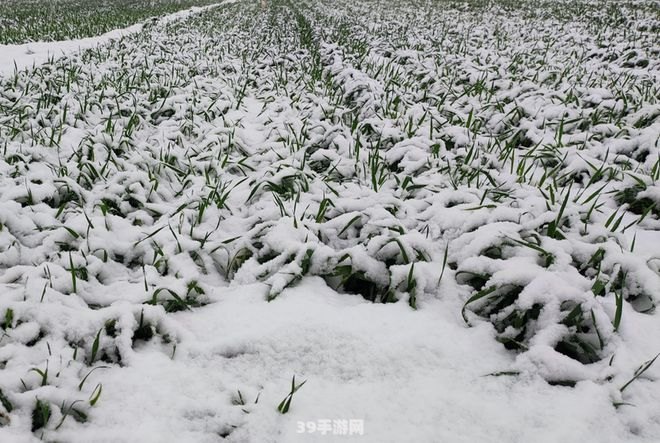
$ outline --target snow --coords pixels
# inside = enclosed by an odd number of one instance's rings
[[[20,70],[37,66],[69,54],[93,48],[141,31],[146,24],[140,23],[121,29],[113,30],[98,36],[63,41],[43,42],[33,42],[22,44],[0,45],[0,76],[6,76]],[[159,26],[178,20],[184,19],[192,14],[196,14],[226,3],[232,3],[238,0],[225,0],[221,2],[201,7],[194,7],[163,16],[156,19]]]
[[[237,425],[229,438],[233,441],[343,441],[396,442],[413,438],[417,441],[496,442],[652,441],[631,436],[611,403],[609,388],[590,381],[579,382],[575,388],[550,386],[540,377],[486,376],[494,371],[515,369],[516,363],[504,349],[490,346],[491,331],[484,327],[467,329],[446,302],[434,300],[417,313],[409,310],[405,304],[375,305],[355,296],[339,295],[318,278],[308,278],[270,303],[263,301],[268,288],[259,284],[215,291],[212,304],[189,313],[176,314],[176,321],[185,329],[183,341],[178,345],[174,359],[150,346],[140,350],[125,369],[99,370],[87,383],[104,382],[104,400],[94,412],[94,426],[75,425],[58,435],[70,442],[139,440],[147,442],[218,441],[214,434]],[[298,433],[298,423],[327,419],[364,419],[364,436],[354,437]],[[280,417],[272,408],[286,395],[292,376],[308,382],[294,395],[291,413]],[[239,389],[248,405],[231,405]],[[531,362],[544,359],[541,349],[526,358]],[[250,404],[260,392],[258,404]]]
[[[607,20],[609,14],[586,2],[585,13],[562,21],[527,10],[480,9],[466,3],[439,10],[429,5],[336,1],[302,1],[286,7],[248,2],[185,11],[87,41],[39,43],[0,53],[27,69],[6,71],[0,92],[0,389],[13,409],[0,405],[0,441],[127,442],[294,442],[343,441],[384,442],[656,442],[660,427],[660,362],[627,385],[658,352],[660,285],[660,219],[648,201],[659,202],[657,144],[660,126],[649,81],[657,78],[660,64],[652,59],[645,68],[627,67],[628,58],[603,58],[632,44],[641,55],[653,52],[652,15],[640,1],[635,42],[629,41],[627,23],[602,28],[586,20]],[[51,416],[43,428],[32,431],[36,400],[50,404]],[[290,391],[293,377],[304,384],[295,394],[288,414],[276,408]],[[334,423],[353,423],[352,436],[334,432]],[[630,84],[613,87],[624,73]],[[71,81],[69,66],[81,66]]]

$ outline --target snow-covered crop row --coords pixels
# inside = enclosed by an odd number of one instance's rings
[[[47,41],[63,41],[96,36],[118,28],[123,28],[141,21],[193,7],[205,6],[220,2],[216,0],[156,0],[144,1],[122,0],[51,0],[47,1],[37,0],[1,0],[0,5],[0,45]],[[4,49],[0,46],[0,51]]]
[[[480,347],[460,351],[477,362],[490,352],[504,356],[483,373],[499,387],[530,383],[568,391],[589,385],[602,407],[620,421],[616,436],[580,431],[598,441],[649,440],[660,431],[659,388],[652,380],[660,326],[655,308],[660,299],[660,20],[657,1],[599,2],[300,1],[274,0],[223,5],[169,24],[147,23],[141,33],[0,80],[0,308],[2,335],[0,342],[0,433],[29,441],[29,435],[52,441],[98,441],[94,426],[113,427],[99,408],[105,400],[120,408],[122,396],[106,399],[110,381],[130,372],[148,351],[183,364],[195,353],[192,324],[209,321],[220,288],[259,293],[268,310],[298,286],[342,294],[333,304],[357,299],[387,305],[370,315],[386,317],[385,309],[403,309],[433,325],[424,312],[440,307],[458,335],[482,330]],[[199,417],[182,417],[189,441],[237,440],[280,439],[277,406],[261,399],[248,409],[241,393],[211,425],[195,427]],[[501,433],[502,442],[531,436]],[[467,432],[465,441],[488,441]],[[266,400],[280,396],[263,388]]]

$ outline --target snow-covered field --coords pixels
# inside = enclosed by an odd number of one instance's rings
[[[0,442],[489,442],[659,442],[660,434],[660,342],[660,140],[660,3],[656,1],[545,1],[243,0],[165,16],[78,46],[75,42],[48,43],[61,57],[25,59],[35,54],[0,52],[0,352]],[[7,60],[16,60],[22,71],[6,70]]]

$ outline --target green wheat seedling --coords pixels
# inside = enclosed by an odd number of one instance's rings
[[[32,420],[31,431],[35,432],[45,427],[49,421],[51,416],[51,408],[50,403],[37,399],[34,407],[32,413]]]
[[[62,412],[62,417],[55,430],[59,429],[63,425],[65,421],[68,416],[72,416],[75,420],[79,422],[84,423],[88,420],[88,415],[83,411],[79,408],[73,407],[77,404],[82,402],[82,400],[75,400],[68,405],[63,401],[60,407],[60,411]]]
[[[92,392],[89,399],[89,405],[93,407],[93,405],[94,407],[100,398],[102,391],[103,385],[100,383],[96,385],[96,386]]]
[[[243,395],[240,390],[237,390],[237,394],[233,397],[232,402],[233,405],[242,406],[247,406],[248,404],[244,398]],[[255,405],[258,404],[259,399],[261,394],[261,392],[259,392],[256,396],[254,400],[251,404]],[[250,413],[250,410],[245,408],[241,408],[242,411],[246,413]]]
[[[14,408],[13,403],[7,397],[1,389],[0,390],[0,403],[8,413],[12,412]]]
[[[48,365],[48,361],[46,361],[46,365],[45,369],[42,370],[38,368],[33,368],[29,371],[37,373],[41,378],[41,386],[46,386],[48,383],[48,378],[49,372]]]
[[[285,414],[289,411],[294,394],[305,384],[307,380],[304,381],[299,384],[296,384],[295,379],[295,374],[292,379],[291,390],[278,406],[277,409],[281,414]]]
[[[622,386],[619,389],[620,392],[622,392],[631,384],[645,373],[655,362],[660,355],[660,353],[653,358],[645,362],[637,368],[632,378]]]

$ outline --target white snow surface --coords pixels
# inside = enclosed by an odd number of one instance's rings
[[[660,72],[656,42],[650,34],[655,19],[639,12],[638,23],[601,28],[576,17],[562,21],[498,9],[472,10],[469,4],[453,4],[445,10],[396,2],[306,1],[292,3],[247,1],[192,9],[92,39],[23,45],[1,54],[4,78],[0,87],[0,401],[0,442],[315,442],[657,443],[660,432],[660,361],[636,373],[660,351],[660,316],[660,205],[659,105],[652,92]],[[348,435],[299,428],[326,420],[361,420],[364,432]],[[277,412],[294,378],[304,384],[294,395],[288,414]],[[34,412],[38,401],[50,404],[50,419],[36,430]],[[4,59],[18,61],[20,73],[7,68]],[[640,32],[632,44],[627,38],[630,27]],[[602,10],[584,8],[602,20]]]
[[[59,440],[75,442],[219,442],[217,433],[238,427],[230,435],[232,441],[269,442],[358,441],[374,442],[431,441],[471,442],[650,442],[654,440],[631,434],[624,418],[610,403],[617,390],[592,381],[581,381],[573,388],[548,385],[540,376],[529,375],[521,378],[486,375],[496,371],[510,369],[516,360],[501,347],[492,347],[493,333],[486,325],[467,329],[456,312],[461,305],[446,299],[433,301],[416,313],[403,304],[383,305],[370,303],[357,296],[344,296],[327,287],[321,278],[313,277],[286,291],[271,304],[264,300],[268,288],[260,284],[215,290],[209,306],[175,316],[182,338],[173,359],[155,346],[145,346],[133,355],[125,369],[99,369],[87,383],[104,382],[103,400],[94,412],[94,425],[73,425],[58,434]],[[364,419],[364,435],[345,436],[298,433],[298,423],[325,419]],[[282,416],[273,409],[288,392],[292,373],[299,381],[308,380],[293,399],[291,412]],[[21,428],[30,424],[19,422],[17,428],[0,430],[4,442],[39,441],[25,436]],[[646,322],[647,341],[660,334],[657,324]],[[544,360],[543,352],[538,352],[524,364]],[[234,405],[239,389],[247,405]],[[630,340],[642,339],[633,330]]]

